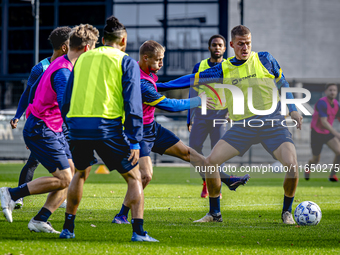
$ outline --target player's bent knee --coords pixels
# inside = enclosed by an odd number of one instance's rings
[[[211,166],[217,165],[217,161],[213,158],[210,156],[208,156],[205,161],[206,165]]]
[[[149,184],[148,183],[152,180],[152,175],[148,174],[149,175],[144,175],[142,178],[142,182],[145,183]]]

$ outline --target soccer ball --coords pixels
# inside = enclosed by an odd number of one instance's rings
[[[320,221],[322,217],[321,209],[320,208],[316,203],[309,201],[304,201],[297,206],[294,213],[294,217],[298,225],[317,225]]]

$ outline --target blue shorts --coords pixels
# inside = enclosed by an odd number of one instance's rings
[[[154,121],[153,122],[149,124],[143,125],[143,138],[140,144],[141,149],[140,150],[140,157],[149,156],[150,156],[151,151],[157,153],[161,155],[163,155],[166,150],[175,144],[180,140],[175,134],[167,129],[162,127],[161,125]]]
[[[272,128],[272,121],[267,122],[261,127],[249,127],[246,119],[246,124],[244,128],[243,125],[235,124],[227,131],[221,139],[227,142],[236,149],[240,152],[239,156],[243,156],[250,147],[254,144],[261,143],[266,150],[271,154],[274,159],[276,159],[273,153],[279,146],[285,142],[289,142],[294,144],[292,136],[287,127],[281,126],[281,121],[285,119],[281,116],[274,119],[281,119],[275,122]],[[260,125],[259,123],[255,122],[250,125]]]
[[[208,119],[198,118],[195,115],[189,138],[189,146],[198,152],[198,153],[203,154],[202,151],[204,143],[209,133],[211,149],[214,147],[220,138],[221,137],[220,133],[221,125],[216,125],[214,128],[213,124],[213,120]],[[226,115],[220,117],[217,119],[224,119]]]
[[[35,158],[51,173],[55,172],[57,168],[61,171],[70,167],[68,159],[73,159],[67,142],[63,133],[64,132],[55,132],[48,128],[44,121],[36,117],[31,114],[27,120],[24,128],[23,132],[25,143]]]
[[[323,144],[327,144],[329,141],[335,137],[332,133],[327,134],[323,134],[316,132],[312,127],[311,130],[311,146],[313,155],[316,156],[320,155],[323,147]]]
[[[84,170],[88,167],[93,165],[97,163],[97,160],[94,154],[95,150],[99,156],[103,161],[110,171],[115,170],[122,174],[128,172],[139,164],[132,165],[128,159],[130,156],[130,147],[128,143],[124,138],[123,135],[104,140],[71,140],[70,144],[70,148],[73,156],[73,161],[77,170]]]

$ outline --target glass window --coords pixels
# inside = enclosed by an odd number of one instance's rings
[[[149,2],[163,2],[163,0],[115,0],[115,4],[118,4],[116,5],[123,3],[123,4],[125,3],[133,3],[140,2],[138,3]],[[128,4],[130,5],[132,4]]]
[[[9,7],[9,16],[8,14],[9,20],[9,27],[19,27],[24,26],[22,27],[33,26],[34,24],[34,18],[32,15],[32,10],[31,5],[26,5],[28,6],[15,7],[17,6]]]
[[[167,56],[165,60],[165,65],[167,65],[167,75],[183,75],[191,73],[195,64],[206,58],[210,57],[208,50],[206,51],[188,51],[182,50],[184,51],[172,51],[167,53]]]
[[[40,14],[39,12],[40,20],[40,26],[53,26],[54,24],[54,7],[52,6],[40,6]]]
[[[39,33],[40,33],[39,36],[39,49],[47,50],[51,50],[52,53],[52,46],[49,41],[48,38],[50,34],[52,31],[51,29],[47,29],[45,30],[40,30]]]
[[[167,45],[168,49],[208,49],[208,44],[209,38],[213,35],[218,33],[218,28],[199,28],[194,27],[190,28],[168,28],[168,41]]]
[[[142,28],[138,29],[127,29],[128,34],[127,43],[127,51],[132,50],[138,51],[142,43],[148,40],[154,40],[160,43],[161,44],[163,44],[163,29],[161,28],[150,28],[152,29],[145,28]]]
[[[8,70],[9,74],[20,73],[30,73],[32,66],[33,68],[34,62],[34,55],[33,53],[31,54],[9,54],[8,57]]]
[[[105,7],[104,5],[100,6],[88,6],[84,5],[86,6],[60,6],[59,9],[60,26],[67,26],[65,25],[71,26],[78,25],[81,23],[86,24],[86,23],[90,24],[94,26],[98,25],[102,25],[101,26],[105,24]]]
[[[159,4],[149,4],[145,5],[139,4],[134,5],[130,4],[126,5],[122,4],[115,4],[114,7],[114,14],[119,20],[122,23],[126,26],[133,26],[137,25],[141,26],[146,25],[153,25],[162,26],[159,20],[163,19],[163,5]]]
[[[9,31],[8,34],[8,49],[11,50],[33,50],[34,48],[34,30],[32,29],[29,29],[25,30],[17,30]]]
[[[208,25],[214,25],[218,26],[219,20],[218,21],[219,15],[215,15],[219,13],[218,7],[220,6],[216,3],[210,4],[169,4],[168,9],[168,25],[203,25],[201,26]]]
[[[47,54],[49,53],[45,53],[39,54],[39,61],[40,61],[46,58],[51,57],[53,52],[52,51],[51,49],[51,53]]]
[[[80,3],[87,2],[95,2],[93,3],[98,2],[105,2],[105,0],[60,0],[58,1],[62,3],[63,2],[71,3],[75,2],[73,3],[77,3],[82,2]]]

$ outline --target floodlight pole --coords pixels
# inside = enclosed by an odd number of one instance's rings
[[[39,20],[40,4],[40,0],[31,0],[32,8],[35,19],[35,65],[38,64],[39,60]]]

